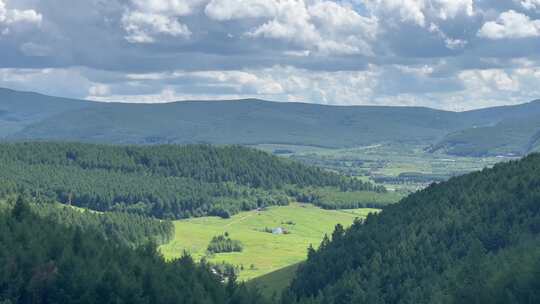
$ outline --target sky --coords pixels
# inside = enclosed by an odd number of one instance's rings
[[[51,95],[92,100],[154,103],[184,100],[255,98],[336,105],[382,105],[423,106],[458,111],[507,104],[518,104],[540,98],[540,0],[358,0],[336,1],[313,0],[0,0],[0,87],[37,92]]]

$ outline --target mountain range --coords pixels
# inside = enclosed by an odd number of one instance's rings
[[[518,105],[497,107],[461,112],[455,112],[419,107],[355,106],[331,106],[314,104],[273,102],[255,99],[211,101],[187,101],[159,104],[109,103],[53,97],[30,92],[23,92],[0,88],[0,139],[7,141],[45,140],[124,144],[161,144],[165,143],[184,144],[196,143],[253,145],[258,144],[286,144],[338,148],[354,147],[382,143],[401,143],[419,145],[432,152],[440,151],[455,155],[479,156],[494,155],[522,155],[540,149],[540,100]]]

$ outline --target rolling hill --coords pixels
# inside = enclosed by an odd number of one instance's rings
[[[448,135],[441,141],[432,147],[432,151],[442,150],[450,154],[464,156],[482,156],[505,155],[524,155],[530,152],[536,151],[539,147],[540,131],[540,117],[536,115],[531,115],[510,119],[506,119],[492,126],[471,128],[452,133]],[[540,102],[535,103],[540,109]]]
[[[0,89],[0,138],[13,141],[28,140],[50,140],[124,144],[189,144],[196,143],[252,145],[257,144],[286,144],[335,148],[364,146],[383,142],[412,144],[431,147],[432,151],[443,150],[449,153],[478,155],[499,153],[501,145],[511,147],[503,151],[514,151],[523,154],[529,151],[524,143],[530,140],[530,129],[513,129],[496,139],[497,143],[486,146],[482,141],[490,137],[496,127],[510,125],[514,122],[528,119],[533,121],[540,116],[540,101],[514,106],[499,107],[463,112],[453,112],[417,107],[349,106],[330,106],[300,103],[281,103],[253,99],[225,101],[186,101],[163,104],[102,103],[51,97],[38,94]],[[520,138],[516,144],[513,139],[517,133]],[[540,131],[535,125],[530,125],[535,131]]]
[[[92,104],[91,102],[52,97],[30,92],[22,92],[5,89],[0,89],[0,137],[5,137],[21,131],[26,127],[51,117],[58,114],[83,108]]]

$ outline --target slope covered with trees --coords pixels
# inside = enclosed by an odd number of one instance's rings
[[[188,255],[168,263],[157,253],[155,246],[148,244],[135,249],[104,239],[102,235],[89,230],[70,227],[35,214],[23,199],[19,199],[13,208],[0,208],[0,280],[0,303],[138,303],[217,303],[223,304],[264,303],[257,292],[237,283],[232,275],[225,284],[222,277],[213,273],[207,263],[196,264]]]
[[[472,128],[449,134],[441,141],[431,147],[431,150],[436,151],[440,150],[453,155],[470,156],[516,155],[524,155],[533,151],[538,151],[538,142],[540,138],[540,119],[538,115],[532,115],[528,117],[520,119],[509,119],[492,126]],[[536,103],[540,106],[540,103]]]
[[[171,221],[154,219],[143,215],[120,212],[94,212],[87,210],[82,210],[52,202],[47,203],[43,202],[36,202],[30,206],[34,212],[41,217],[60,223],[69,227],[76,228],[83,230],[90,230],[99,234],[105,239],[114,243],[120,243],[133,248],[137,247],[150,242],[160,245],[168,242],[174,236],[174,227]]]
[[[388,207],[380,213],[369,215],[364,222],[357,221],[347,232],[338,226],[332,236],[332,240],[324,240],[319,250],[309,249],[307,262],[300,266],[296,277],[283,299],[284,303],[533,303],[540,302],[540,154],[534,154],[522,160],[497,165],[493,168],[451,179],[447,182],[433,185],[404,199],[399,203]]]
[[[17,143],[13,144],[0,144],[0,194],[27,193],[39,199],[45,198],[100,211],[125,211],[169,219],[208,215],[227,217],[241,210],[249,210],[268,205],[286,205],[289,201],[288,193],[294,188],[327,186],[339,191],[368,191],[385,192],[384,188],[323,170],[273,156],[263,152],[238,146],[214,147],[205,145],[175,146],[171,145],[142,147],[60,143]]]

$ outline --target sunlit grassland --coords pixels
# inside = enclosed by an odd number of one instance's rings
[[[276,207],[271,207],[261,211],[242,212],[228,219],[223,219],[216,217],[209,217],[197,218],[175,221],[175,235],[172,241],[159,248],[166,258],[172,258],[181,256],[185,250],[197,259],[207,256],[210,262],[219,263],[223,261],[238,266],[243,265],[243,269],[240,273],[240,279],[248,280],[300,262],[306,259],[307,248],[311,243],[315,248],[319,245],[324,235],[332,232],[336,224],[340,223],[345,226],[350,226],[356,218],[362,218],[371,212],[377,212],[376,209],[330,210],[324,210],[311,205],[294,203],[288,206]],[[213,236],[228,232],[231,238],[243,242],[244,250],[239,253],[225,253],[208,256],[206,250],[209,242]],[[266,228],[273,228],[281,227],[290,230],[290,234],[277,235],[262,231]]]

